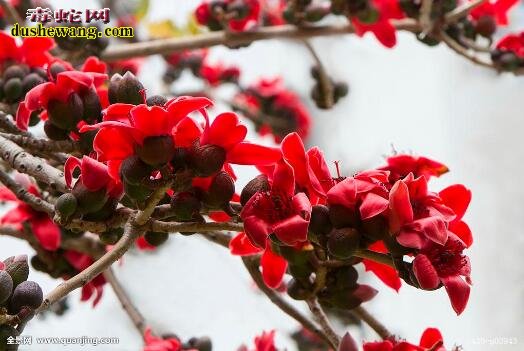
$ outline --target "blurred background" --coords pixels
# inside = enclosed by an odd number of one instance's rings
[[[394,149],[431,157],[448,165],[451,172],[432,182],[432,190],[437,191],[452,183],[463,183],[473,191],[473,200],[465,219],[473,230],[475,242],[467,254],[471,257],[473,285],[468,307],[460,317],[456,316],[443,289],[433,292],[423,292],[404,284],[397,294],[369,274],[362,274],[360,280],[368,282],[381,292],[367,306],[391,330],[411,341],[417,341],[425,327],[436,326],[443,332],[446,346],[461,345],[467,350],[492,350],[515,351],[524,349],[524,205],[523,166],[524,154],[524,79],[508,74],[500,75],[466,61],[442,45],[432,48],[419,43],[410,33],[399,33],[395,49],[385,49],[370,35],[360,38],[349,36],[313,39],[312,43],[319,53],[331,77],[350,84],[350,94],[329,111],[319,111],[308,97],[313,81],[309,73],[313,61],[303,45],[292,41],[276,40],[257,42],[246,48],[234,50],[218,47],[211,50],[211,59],[239,65],[242,71],[241,82],[248,85],[259,77],[282,76],[287,87],[299,93],[314,118],[313,132],[307,144],[321,146],[328,161],[340,160],[344,174],[384,164],[384,157]],[[291,351],[296,349],[288,334],[298,328],[296,322],[283,314],[254,288],[238,257],[197,237],[175,236],[154,253],[131,252],[115,268],[116,273],[150,325],[160,332],[172,332],[184,337],[208,335],[213,339],[214,350],[234,350],[243,343],[251,344],[252,338],[263,330],[277,329],[277,345]],[[89,303],[80,303],[79,290],[69,297],[70,310],[60,317],[50,314],[29,324],[23,335],[42,336],[117,336],[121,344],[102,349],[133,351],[141,349],[142,341],[110,289],[106,286],[101,303],[94,310]],[[148,22],[169,18],[182,25],[199,0],[151,1]],[[159,57],[149,57],[142,67],[139,77],[151,94],[160,92],[164,61]],[[0,247],[0,257],[4,258],[14,253],[31,253],[31,249],[22,242],[2,237]],[[32,270],[30,278],[41,283],[45,293],[59,283]],[[499,337],[517,338],[517,345],[489,345],[482,340]],[[524,23],[524,10],[518,7],[510,15],[515,28]],[[353,328],[354,335],[370,341],[379,338],[370,330]],[[257,173],[253,170],[241,169],[239,189]],[[50,1],[55,7],[71,8],[71,1]],[[101,7],[93,1],[83,1],[77,8]],[[52,350],[33,344],[30,350]],[[226,108],[219,105],[213,114]],[[68,346],[67,349],[91,349]],[[251,137],[261,140],[253,131]]]

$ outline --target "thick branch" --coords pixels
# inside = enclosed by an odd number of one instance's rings
[[[77,150],[77,145],[74,141],[70,140],[53,141],[53,140],[37,138],[25,135],[17,135],[6,133],[0,133],[0,137],[1,136],[14,142],[20,146],[28,149],[43,152],[62,152],[69,153],[73,152]]]
[[[0,129],[11,134],[16,134],[30,136],[31,134],[30,133],[21,131],[17,126],[13,123],[12,118],[13,117],[6,113],[8,113],[12,110],[12,106],[2,103],[0,103]]]
[[[26,173],[43,182],[49,185],[52,189],[66,192],[67,188],[64,179],[63,173],[48,164],[44,159],[37,157],[31,155],[15,143],[1,136],[0,137],[0,157],[3,159],[15,169],[22,173]]]
[[[42,199],[36,196],[31,193],[25,188],[14,180],[5,172],[0,170],[0,182],[2,183],[13,192],[18,199],[28,204],[32,208],[37,211],[44,212],[50,215],[54,215],[54,207],[50,204]]]
[[[243,224],[239,223],[223,222],[208,222],[204,223],[194,222],[171,222],[151,221],[148,227],[151,231],[162,232],[176,233],[183,232],[205,232],[222,230],[229,231],[233,231],[238,232],[243,231]]]
[[[326,342],[332,347],[336,348],[336,346],[325,332],[317,327],[316,325],[293,306],[287,302],[273,290],[266,286],[263,280],[258,267],[259,266],[258,261],[248,257],[243,257],[242,260],[247,270],[258,287],[270,300],[274,304],[278,307],[285,313],[301,324],[302,326],[310,331]]]
[[[232,33],[224,31],[211,32],[192,36],[173,38],[153,40],[145,42],[135,43],[109,47],[102,55],[102,59],[112,61],[131,57],[152,55],[157,54],[166,54],[178,51],[205,48],[219,45],[236,46],[248,44],[252,42],[277,38],[296,39],[304,39],[313,37],[349,34],[354,33],[354,27],[350,24],[332,25],[308,27],[299,27],[292,25],[284,25],[261,28],[255,31],[249,31],[237,33]],[[412,19],[401,19],[403,20],[393,21],[393,25],[399,30],[404,30],[414,32],[420,31],[420,27],[416,21]]]
[[[124,309],[130,318],[136,328],[141,335],[145,335],[144,334],[146,327],[146,323],[144,318],[140,312],[133,303],[127,293],[123,287],[117,279],[111,267],[110,267],[103,273],[105,278],[112,288],[121,304],[123,309]]]
[[[351,312],[360,319],[370,326],[382,339],[386,339],[390,338],[393,334],[379,321],[363,307],[359,305],[359,307],[354,308]]]

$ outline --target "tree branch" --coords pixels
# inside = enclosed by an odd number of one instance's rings
[[[393,335],[387,328],[362,306],[360,306],[355,308],[351,311],[354,315],[363,321],[367,324],[383,339],[388,339]]]
[[[474,1],[469,1],[462,5],[457,7],[453,10],[446,14],[444,18],[446,23],[448,24],[456,22],[469,14],[471,10],[488,0],[472,0]]]
[[[320,90],[321,90],[324,104],[327,109],[333,107],[334,103],[334,88],[331,80],[319,56],[314,48],[310,42],[304,39],[304,44],[308,50],[315,61],[318,70]]]
[[[331,347],[336,348],[336,346],[326,333],[322,330],[293,306],[286,301],[273,290],[266,286],[263,280],[258,267],[259,267],[258,259],[254,259],[250,257],[242,257],[243,262],[248,272],[251,276],[258,288],[268,297],[270,301],[278,307],[285,313],[294,319],[307,329],[329,344]]]
[[[322,327],[324,333],[329,339],[332,346],[337,349],[340,343],[340,338],[334,330],[328,318],[321,307],[316,298],[306,300],[309,308],[318,324]]]
[[[13,24],[18,23],[22,25],[24,21],[17,12],[11,4],[6,0],[0,0],[0,6],[6,13],[9,20],[11,24]]]
[[[26,135],[19,135],[7,133],[0,133],[0,137],[1,136],[14,142],[20,146],[28,149],[43,152],[59,152],[70,153],[78,150],[77,143],[71,140],[67,140],[53,141],[53,140],[37,138]]]
[[[460,55],[464,57],[470,61],[481,66],[497,70],[496,69],[495,66],[490,62],[482,60],[474,54],[470,54],[470,52],[451,37],[444,31],[441,31],[439,35],[443,42],[454,51]]]
[[[393,268],[395,268],[392,258],[389,255],[369,250],[358,250],[357,252],[353,254],[353,256],[366,259],[387,265]]]
[[[4,171],[0,170],[0,182],[2,183],[15,194],[16,197],[27,204],[32,208],[37,211],[44,212],[52,216],[54,213],[54,208],[51,204],[36,196],[32,194],[25,188],[14,180]]]

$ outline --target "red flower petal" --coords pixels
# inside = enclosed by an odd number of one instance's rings
[[[455,212],[457,220],[460,220],[464,215],[469,205],[472,196],[471,191],[461,184],[456,184],[448,187],[442,190],[439,194],[440,197],[446,206],[451,208]]]
[[[273,230],[278,239],[288,245],[293,245],[297,243],[302,242],[307,240],[307,233],[309,222],[300,216],[296,215],[285,219],[278,222],[273,226]]]
[[[242,217],[244,221],[244,229],[246,234],[249,238],[251,242],[260,247],[265,248],[267,238],[270,233],[270,229],[268,223],[254,215],[246,217]],[[250,205],[250,201],[254,200],[254,195],[248,202],[244,208],[248,207]]]
[[[278,287],[281,283],[287,268],[287,262],[285,259],[271,251],[270,246],[268,245],[261,258],[262,276],[265,284],[269,287],[274,289]]]
[[[82,160],[81,168],[81,175],[83,184],[91,191],[97,191],[107,186],[110,179],[107,166],[102,163],[87,156],[84,156]]]
[[[438,287],[440,283],[440,279],[437,272],[429,259],[426,255],[422,254],[418,254],[413,261],[413,271],[420,285],[424,289],[434,289]]]
[[[431,240],[441,245],[445,244],[448,238],[448,233],[445,221],[440,217],[436,216],[432,216],[416,220],[408,226],[413,226],[418,232],[423,232],[426,237]]]
[[[30,220],[33,232],[35,236],[38,240],[40,244],[44,249],[49,251],[53,251],[57,250],[60,246],[61,238],[61,233],[59,227],[46,215],[40,215],[34,217]]]
[[[295,192],[295,188],[294,173],[293,169],[287,162],[282,160],[276,164],[273,172],[272,185],[272,191],[273,191],[287,195],[291,198]]]
[[[395,183],[390,191],[389,200],[389,205],[391,210],[390,221],[390,230],[395,233],[399,231],[401,226],[406,223],[409,223],[413,221],[413,210],[410,201],[410,196],[408,188],[405,182],[400,180]]]
[[[190,113],[200,110],[213,105],[213,102],[207,98],[203,97],[196,97],[182,96],[169,100],[165,105],[173,124],[175,124]]]
[[[227,152],[227,157],[226,161],[233,164],[244,165],[270,165],[276,163],[282,156],[280,149],[254,144],[247,142],[241,142]]]
[[[16,196],[9,188],[3,186],[1,187],[0,188],[0,201],[18,201],[17,197]]]
[[[202,133],[202,130],[199,124],[189,117],[186,117],[181,120],[174,128],[172,132],[175,144],[178,147],[188,147],[192,146],[195,140],[199,139]]]
[[[256,254],[262,251],[259,247],[254,246],[250,241],[246,234],[241,232],[235,236],[230,242],[229,246],[231,254],[238,256],[247,256],[251,255]]]
[[[328,203],[332,205],[340,205],[344,206],[348,208],[354,208],[356,201],[356,184],[353,178],[346,178],[331,188],[327,195],[328,197]]]
[[[469,298],[470,292],[470,287],[461,277],[457,276],[448,276],[450,277],[441,278],[450,299],[453,308],[455,312],[459,315],[463,312],[467,304]]]
[[[473,243],[473,236],[471,230],[467,224],[465,222],[461,221],[454,221],[449,224],[449,231],[453,232],[455,234],[463,241],[466,246],[466,247],[470,247]]]
[[[423,333],[420,340],[419,345],[422,347],[429,348],[427,349],[432,348],[435,344],[439,342],[443,342],[443,338],[439,330],[435,328],[427,328]],[[439,351],[438,349],[435,351]]]
[[[112,127],[104,127],[96,135],[94,139],[93,146],[98,155],[100,160],[122,160],[134,154],[134,145],[132,136],[128,131],[122,128]]]
[[[338,351],[358,351],[358,347],[356,342],[353,338],[349,333],[350,332],[346,332],[346,333],[342,338],[340,342],[340,344],[337,350]]]
[[[218,115],[209,127],[205,129],[204,133],[202,136],[202,145],[207,144],[219,145],[227,151],[242,141],[243,141],[247,133],[247,128],[241,124],[236,114],[231,112],[227,112]]]
[[[130,119],[134,127],[140,131],[145,137],[150,136],[170,135],[174,124],[171,124],[166,110],[158,106],[148,106],[143,104],[135,107],[130,110]]]
[[[391,288],[398,292],[401,286],[401,281],[397,271],[393,268],[387,265],[381,264],[371,260],[365,259],[361,261],[364,265],[366,271],[370,271],[374,274],[384,283]]]
[[[359,209],[361,216],[363,220],[371,218],[384,212],[388,208],[389,204],[388,200],[376,194],[372,193],[367,193],[363,198]]]

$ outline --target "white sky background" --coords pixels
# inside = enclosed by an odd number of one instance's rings
[[[345,172],[381,165],[392,144],[398,149],[432,157],[447,164],[452,171],[432,184],[436,191],[452,183],[461,182],[473,189],[473,200],[466,218],[473,230],[476,242],[469,252],[472,262],[474,284],[468,307],[460,317],[455,316],[444,290],[425,292],[404,285],[398,295],[367,274],[360,278],[379,288],[380,294],[367,306],[392,330],[412,341],[417,341],[426,326],[437,326],[443,333],[447,347],[461,343],[466,350],[488,350],[515,351],[524,349],[524,270],[523,266],[524,234],[522,173],[524,121],[524,78],[516,78],[508,74],[499,76],[483,68],[474,66],[445,47],[429,48],[418,42],[409,34],[400,33],[398,45],[392,50],[384,49],[372,36],[361,39],[351,36],[312,40],[331,76],[350,83],[350,95],[329,112],[315,110],[308,98],[312,82],[308,71],[312,61],[301,45],[288,41],[261,41],[241,50],[213,49],[212,58],[241,66],[243,83],[249,83],[261,76],[283,75],[288,86],[304,96],[313,113],[315,126],[309,144],[322,146],[328,160],[340,160]],[[186,339],[191,336],[211,335],[217,351],[232,350],[265,329],[278,329],[278,345],[294,350],[285,334],[296,328],[296,323],[284,315],[263,297],[255,293],[239,259],[231,257],[226,251],[194,237],[173,236],[156,254],[133,253],[126,255],[123,265],[115,267],[117,275],[155,330],[176,333]],[[33,320],[23,334],[37,336],[119,336],[121,345],[102,349],[133,351],[141,349],[141,340],[108,286],[101,304],[95,309],[79,301],[78,291],[70,295],[72,310],[63,317],[48,316],[45,321]],[[153,1],[149,19],[156,20],[170,17],[183,22],[198,0]],[[161,58],[153,57],[145,64],[140,77],[151,92],[158,92],[163,65]],[[31,251],[24,243],[1,237],[0,257]],[[518,345],[476,345],[475,340],[495,337],[517,337]],[[59,283],[33,271],[30,278],[39,281],[47,292]],[[241,172],[240,184],[246,183],[255,172]],[[56,7],[71,7],[71,1],[52,1]],[[367,329],[364,335],[369,341],[377,337]],[[27,350],[57,350],[34,345]],[[92,350],[88,347],[67,348],[77,350]],[[87,0],[82,6],[98,6]]]

